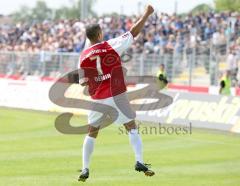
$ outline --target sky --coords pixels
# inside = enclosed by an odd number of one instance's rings
[[[156,10],[158,10],[162,12],[171,13],[174,11],[174,5],[176,1],[178,2],[178,12],[182,13],[190,10],[197,5],[202,3],[206,3],[212,5],[213,5],[213,0],[101,0],[97,0],[97,2],[94,6],[94,10],[96,11],[98,15],[100,15],[104,13],[109,13],[113,12],[122,13],[130,15],[134,13],[138,13],[138,4],[140,4],[142,8],[145,5],[149,3],[153,5],[154,6]],[[37,1],[38,0],[0,0],[0,14],[6,15],[11,13],[14,11],[18,10],[18,8],[22,5],[26,5],[30,7],[33,7]],[[68,6],[68,5],[77,0],[45,0],[50,8],[58,8],[64,5]]]

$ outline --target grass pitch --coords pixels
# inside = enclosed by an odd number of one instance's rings
[[[214,186],[240,186],[240,136],[221,132],[193,129],[193,135],[143,135],[144,153],[144,158],[147,163],[151,163],[156,175],[150,178],[141,173],[135,172],[133,168],[134,164],[134,156],[128,140],[128,136],[120,133],[116,125],[111,126],[101,131],[99,135],[91,164],[90,179],[83,183],[76,182],[81,168],[81,148],[84,136],[76,135],[64,135],[56,131],[54,127],[55,114],[50,114],[27,111],[8,109],[0,109],[0,186],[69,186],[74,185],[117,186],[121,185],[128,186],[132,185],[143,186]],[[78,123],[85,123],[87,117],[80,117],[73,120],[74,126]]]

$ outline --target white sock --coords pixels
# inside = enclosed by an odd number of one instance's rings
[[[93,151],[95,142],[95,138],[89,137],[91,136],[86,136],[83,143],[82,158],[83,169],[87,168],[89,169],[90,158]]]
[[[140,135],[139,136],[138,131],[137,129],[133,129],[129,132],[129,136],[130,142],[132,146],[135,153],[135,157],[136,161],[140,161],[138,162],[143,163],[142,145],[142,143]]]

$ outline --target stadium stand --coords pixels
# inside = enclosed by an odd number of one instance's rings
[[[131,64],[127,62],[126,66],[131,70],[131,75],[152,75],[157,71],[159,64],[165,64],[169,80],[177,84],[218,85],[219,76],[228,69],[233,71],[233,79],[239,82],[240,74],[238,70],[238,64],[240,53],[240,17],[239,13],[228,13],[205,13],[194,15],[190,14],[183,16],[175,15],[171,15],[164,13],[155,14],[146,25],[144,30],[127,53],[131,54]],[[27,76],[38,76],[43,79],[50,79],[55,78],[68,71],[75,69],[78,61],[78,55],[83,49],[85,42],[84,28],[87,23],[98,22],[102,27],[104,31],[106,40],[118,36],[127,31],[138,17],[134,16],[130,18],[123,16],[107,16],[96,19],[94,18],[82,21],[80,20],[67,20],[51,21],[47,20],[40,23],[32,22],[34,23],[1,24],[0,29],[0,72],[1,76],[15,78],[13,79],[24,78]],[[142,63],[139,67],[139,62]]]

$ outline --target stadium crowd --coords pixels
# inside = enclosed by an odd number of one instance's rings
[[[240,16],[233,13],[223,13],[219,14],[213,13],[203,13],[194,16],[190,14],[186,16],[169,15],[164,13],[159,14],[155,14],[146,25],[144,32],[139,37],[131,49],[134,51],[140,53],[145,49],[144,51],[148,53],[157,52],[165,52],[175,50],[180,52],[185,48],[191,48],[202,42],[208,42],[211,38],[213,45],[221,47],[225,46],[228,40],[233,41],[237,41],[237,39],[240,35]],[[14,25],[0,25],[0,50],[11,51],[22,51],[37,52],[42,51],[65,52],[80,52],[83,48],[85,42],[84,29],[86,23],[94,22],[98,21],[101,25],[105,34],[105,39],[109,39],[117,36],[127,31],[137,19],[138,17],[134,16],[130,18],[123,16],[117,17],[111,16],[113,17],[102,17],[97,20],[93,19],[83,21],[75,20],[45,21],[41,23],[24,24],[19,23]],[[235,22],[231,21],[230,17],[235,17]]]
[[[195,49],[196,54],[208,56],[211,50],[214,60],[217,54],[224,55],[229,51],[229,53],[226,59],[228,69],[234,72],[234,79],[240,80],[239,60],[240,58],[240,13],[203,13],[195,15],[190,14],[183,16],[171,15],[164,13],[160,13],[152,16],[147,23],[144,30],[135,41],[130,51],[134,53],[159,54],[174,54],[181,61],[183,54],[191,55]],[[139,18],[136,16],[129,17],[123,16],[105,16],[97,19],[93,18],[84,21],[78,20],[66,20],[52,21],[46,20],[40,23],[35,22],[31,23],[4,24],[0,25],[0,51],[7,51],[40,52],[44,51],[57,52],[71,52],[78,53],[83,50],[85,43],[85,24],[98,22],[103,29],[105,39],[107,40],[120,35],[129,30],[132,25]],[[209,63],[209,57],[206,57],[206,63]],[[207,71],[210,68],[206,67]]]

